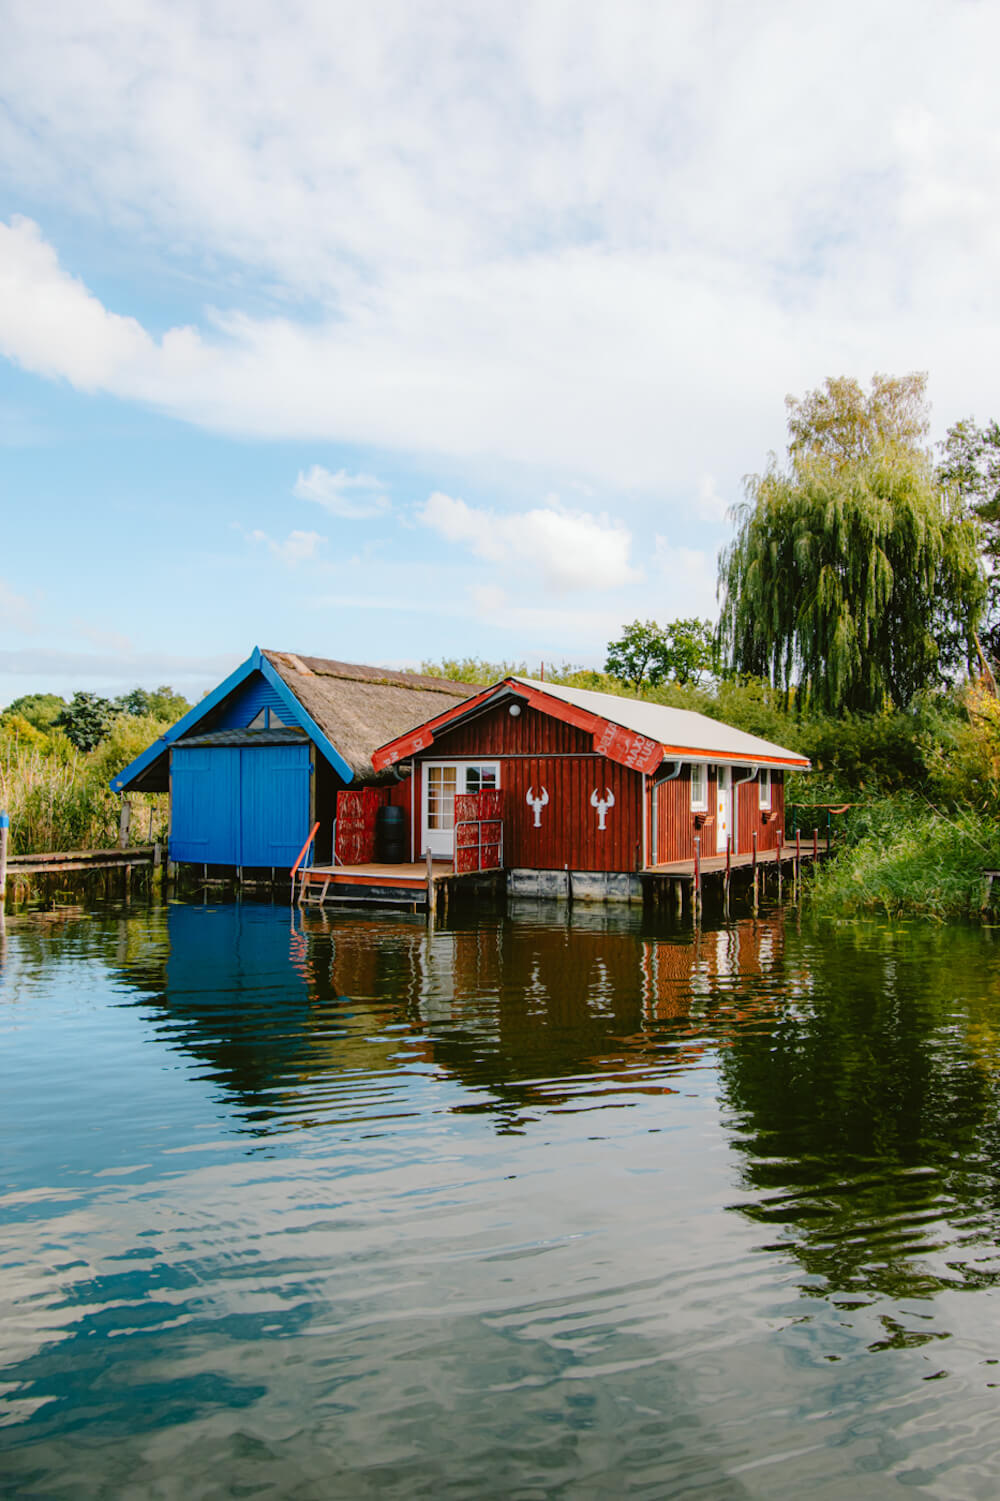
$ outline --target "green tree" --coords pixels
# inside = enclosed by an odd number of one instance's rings
[[[162,685],[151,691],[137,687],[113,701],[116,708],[122,713],[137,717],[151,717],[158,720],[173,723],[189,710],[192,705],[169,685]]]
[[[812,709],[833,713],[878,711],[890,704],[906,706],[919,691],[943,682],[951,670],[972,661],[985,592],[976,528],[953,491],[941,485],[928,452],[918,442],[928,431],[923,375],[900,378],[876,377],[869,397],[852,381],[827,381],[825,388],[789,405],[789,453],[783,467],[773,455],[764,474],[749,476],[733,542],[720,556],[721,647],[733,670],[765,678]]]
[[[60,715],[67,707],[65,699],[53,693],[32,693],[20,697],[7,706],[5,715],[20,715],[38,730],[47,730],[55,724]]]
[[[926,396],[927,373],[915,372],[897,378],[875,373],[868,394],[856,379],[845,377],[828,378],[824,386],[799,399],[790,395],[785,398],[790,453],[828,459],[834,466],[847,465],[866,458],[873,458],[893,447],[909,451],[920,451],[931,426]]]
[[[78,691],[58,718],[57,725],[77,749],[84,752],[92,751],[108,733],[116,717],[116,708],[110,701],[92,693]]]
[[[671,679],[682,685],[696,684],[712,670],[714,658],[714,631],[710,622],[694,618],[683,618],[661,626],[651,620],[636,620],[624,627],[622,637],[608,645],[605,671],[639,691],[645,686],[656,686]]]
[[[940,447],[942,452],[938,472],[941,483],[955,487],[962,503],[979,524],[982,550],[986,561],[989,592],[982,640],[994,660],[1000,659],[1000,424],[994,419],[981,428],[970,417],[952,425]]]

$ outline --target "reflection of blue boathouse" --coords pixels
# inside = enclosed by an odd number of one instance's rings
[[[381,742],[462,701],[469,690],[439,679],[255,648],[249,659],[111,781],[113,791],[170,792],[169,858],[174,862],[227,867],[285,869],[293,864],[314,823],[320,823],[315,852],[318,860],[332,859],[331,838],[338,790],[376,781],[370,757]]]

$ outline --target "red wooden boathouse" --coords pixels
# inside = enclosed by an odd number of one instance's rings
[[[410,764],[411,858],[429,851],[438,859],[456,858],[456,797],[461,846],[470,794],[497,788],[502,795],[502,860],[512,893],[639,896],[638,872],[693,858],[697,838],[701,856],[750,853],[755,833],[757,851],[777,850],[784,831],[784,772],[809,768],[806,757],[695,712],[511,676],[379,748],[371,758],[376,771]]]

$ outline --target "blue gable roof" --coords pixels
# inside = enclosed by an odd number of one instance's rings
[[[165,757],[170,747],[193,732],[246,726],[262,708],[275,709],[286,725],[299,727],[305,732],[343,780],[349,783],[354,779],[353,770],[298,700],[257,646],[249,658],[184,716],[110,781],[111,789],[116,792],[128,791],[146,778],[159,779],[158,761]]]

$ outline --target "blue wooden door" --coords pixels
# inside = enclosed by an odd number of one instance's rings
[[[290,868],[307,838],[310,827],[310,745],[306,744],[245,747],[240,750],[241,764],[240,818],[242,845],[240,865]]]
[[[171,828],[169,854],[172,861],[232,865],[240,864],[239,794],[240,750],[229,747],[191,748],[176,746],[171,755]]]

